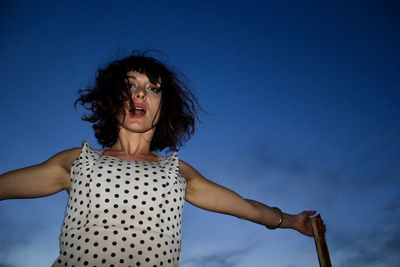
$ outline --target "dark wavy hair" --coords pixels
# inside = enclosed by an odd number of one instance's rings
[[[155,58],[137,53],[127,57],[113,61],[105,67],[98,70],[97,76],[94,85],[90,86],[84,90],[79,90],[79,96],[74,105],[80,104],[91,113],[82,115],[82,120],[93,123],[93,128],[98,142],[104,147],[110,147],[117,142],[119,131],[119,115],[124,111],[123,107],[125,102],[130,96],[129,90],[126,80],[128,71],[135,71],[146,75],[151,83],[156,83],[161,80],[161,88],[162,94],[159,120],[155,127],[155,131],[150,144],[150,151],[161,151],[167,148],[176,151],[194,134],[199,105],[194,95],[178,77],[178,75],[165,65]]]

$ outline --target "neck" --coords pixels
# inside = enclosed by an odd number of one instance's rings
[[[121,127],[119,134],[117,142],[111,147],[111,150],[114,150],[126,156],[143,156],[152,155],[150,149],[150,145],[153,135],[153,131],[142,133],[134,133],[127,130]]]

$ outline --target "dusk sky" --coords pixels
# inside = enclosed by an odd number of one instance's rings
[[[134,50],[156,49],[151,54],[183,74],[188,85],[195,93],[203,109],[195,136],[179,152],[179,157],[194,166],[206,177],[235,191],[244,197],[261,201],[289,213],[295,213],[314,208],[321,214],[327,227],[327,239],[333,267],[390,267],[400,265],[400,6],[398,1],[90,1],[10,1],[0,1],[0,160],[0,173],[42,162],[59,151],[80,146],[85,139],[93,148],[101,148],[94,137],[90,124],[80,120],[83,110],[73,105],[79,91],[93,82],[97,69],[111,60],[128,55]],[[204,211],[187,204],[184,213],[181,267],[288,267],[319,266],[314,241],[291,230],[268,231],[265,227],[232,217]],[[0,202],[0,267],[49,267],[58,256],[58,239],[67,199],[67,192],[61,192],[50,197],[28,200],[8,200]]]

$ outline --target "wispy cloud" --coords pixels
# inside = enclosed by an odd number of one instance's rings
[[[200,266],[205,267],[232,267],[239,266],[242,262],[242,258],[249,253],[253,249],[255,245],[245,245],[242,247],[232,248],[227,250],[217,251],[203,255],[199,256],[194,256],[183,261],[181,264],[182,267],[196,267]]]
[[[364,148],[356,149],[352,151],[351,155],[344,153],[340,155],[329,157],[316,152],[302,152],[292,153],[286,145],[281,144],[275,140],[262,141],[264,142],[254,144],[245,154],[250,156],[244,162],[247,172],[253,174],[247,178],[255,182],[271,186],[279,187],[281,194],[288,190],[290,191],[290,187],[296,187],[316,196],[321,195],[319,202],[323,200],[323,196],[329,196],[330,203],[344,194],[364,193],[367,191],[372,191],[395,186],[398,182],[398,174],[400,170],[396,160],[400,155],[400,153],[390,153],[384,149],[380,150],[375,148],[368,150]]]
[[[13,218],[9,218],[6,216],[0,218],[0,267],[17,267],[28,266],[32,267],[49,266],[53,262],[57,255],[58,251],[58,239],[59,225],[42,225],[39,223],[40,219],[33,219],[25,214],[21,214],[20,220],[18,220],[6,212],[2,213],[0,209],[0,214],[6,214]]]
[[[345,217],[341,218],[342,225],[333,226],[330,232],[330,245],[331,255],[334,261],[334,265],[340,267],[363,266],[370,267],[397,266],[400,261],[400,213],[400,209],[397,205],[399,204],[399,196],[393,199],[389,199],[388,202],[381,205],[379,210],[368,210],[364,217],[358,215],[358,220],[347,220]]]
[[[347,245],[342,245],[340,252],[335,254],[339,260],[336,262],[336,266],[341,267],[364,266],[368,267],[383,266],[396,266],[400,261],[400,231],[396,229],[391,229],[394,231],[390,234],[380,235],[379,231],[375,234],[368,233],[360,238],[353,237],[352,240],[347,239]]]
[[[303,155],[293,153],[285,146],[271,140],[264,143],[256,144],[248,154],[254,156],[246,162],[248,170],[255,170],[256,175],[250,176],[254,181],[262,185],[264,182],[270,190],[272,185],[280,189],[279,193],[280,199],[308,198],[322,208],[328,228],[328,243],[334,265],[339,267],[362,266],[371,267],[396,266],[400,260],[400,199],[398,174],[400,170],[396,163],[398,154],[382,149],[354,149],[351,154],[344,154],[331,159],[321,157],[317,153],[313,155],[305,151]],[[264,178],[272,176],[275,182]],[[301,196],[295,196],[293,192],[297,193]]]

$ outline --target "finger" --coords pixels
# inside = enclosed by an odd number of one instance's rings
[[[310,217],[316,214],[317,212],[314,210],[310,210],[312,211],[306,211],[304,212],[306,216],[307,215],[309,217]]]

